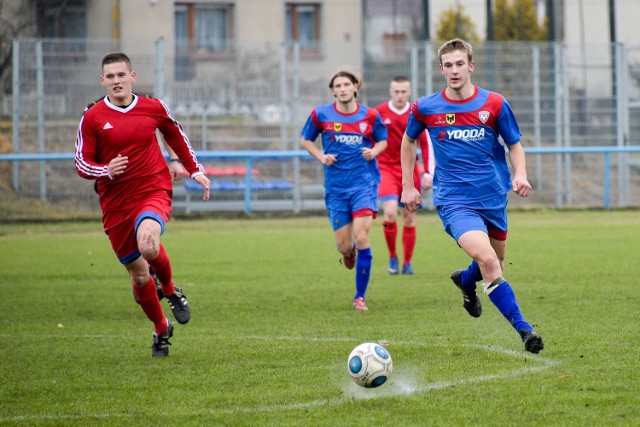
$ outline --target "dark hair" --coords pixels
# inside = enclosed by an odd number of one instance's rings
[[[117,52],[115,53],[109,53],[103,57],[101,66],[104,67],[104,65],[115,63],[125,62],[130,71],[132,67],[130,58],[125,54],[121,52]]]
[[[329,83],[329,89],[333,89],[334,82],[336,78],[341,77],[345,77],[349,79],[354,85],[358,85],[358,87],[361,83],[361,82],[354,74],[348,71],[344,70],[338,70],[332,77]]]
[[[467,53],[468,61],[471,62],[473,61],[473,50],[471,45],[467,42],[459,38],[455,38],[444,43],[438,50],[438,57],[441,65],[442,63],[442,56],[451,52],[458,50],[462,51]]]

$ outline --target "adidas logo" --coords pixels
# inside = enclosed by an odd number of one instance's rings
[[[391,123],[391,120],[388,118],[387,117],[384,121],[385,126],[386,125]]]
[[[104,130],[108,129],[112,129],[113,127],[108,121],[103,127]]]

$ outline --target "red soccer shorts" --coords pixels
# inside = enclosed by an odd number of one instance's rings
[[[140,255],[138,248],[136,236],[137,228],[142,220],[146,218],[150,218],[156,220],[161,226],[163,232],[171,210],[171,198],[166,191],[162,190],[150,194],[142,199],[139,203],[127,208],[104,212],[103,217],[103,224],[105,232],[109,238],[113,249],[120,262],[125,265],[136,260]]]

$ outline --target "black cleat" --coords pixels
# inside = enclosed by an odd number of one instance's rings
[[[521,331],[521,336],[524,343],[525,349],[526,351],[537,354],[544,349],[544,344],[542,339],[540,335],[533,330],[529,331]]]
[[[459,288],[463,295],[464,303],[463,301],[463,306],[469,314],[473,317],[477,318],[481,316],[482,311],[482,307],[481,302],[475,290],[470,293],[464,290],[462,284],[461,279],[461,275],[463,270],[456,270],[451,274],[451,279],[455,285]]]
[[[166,296],[167,300],[175,318],[180,324],[185,324],[189,322],[191,316],[190,309],[186,296],[182,293],[182,289],[178,287],[175,287],[175,291],[172,295]]]
[[[169,347],[171,344],[169,341],[173,334],[173,326],[167,318],[167,328],[165,332],[161,334],[156,334],[155,331],[152,335],[153,339],[152,352],[152,357],[169,357]]]

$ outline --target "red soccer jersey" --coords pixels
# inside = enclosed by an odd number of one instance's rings
[[[401,146],[402,140],[407,124],[410,112],[410,105],[408,102],[403,111],[395,110],[390,101],[375,107],[380,114],[388,132],[387,147],[377,158],[380,167],[390,168],[397,168],[400,172],[401,158]],[[419,138],[418,142],[422,153],[424,169],[426,173],[433,173],[433,166],[430,162],[430,158],[429,143],[426,136],[426,133],[422,133]]]
[[[78,174],[85,179],[98,179],[98,191],[102,211],[124,209],[137,203],[144,194],[163,189],[172,195],[172,184],[169,170],[156,137],[156,129],[160,130],[169,146],[174,150],[185,168],[192,175],[203,170],[203,166],[199,164],[186,134],[179,123],[172,117],[167,106],[161,100],[135,95],[132,104],[125,108],[121,108],[112,104],[106,97],[87,110],[81,119],[77,135],[75,151],[75,161]],[[109,162],[120,154],[128,157],[128,162],[124,173],[113,180],[109,177],[108,168]]]

